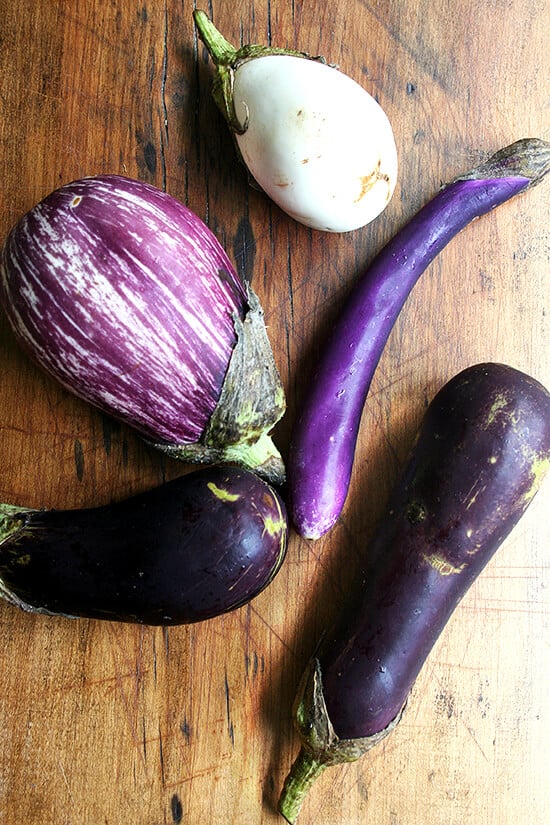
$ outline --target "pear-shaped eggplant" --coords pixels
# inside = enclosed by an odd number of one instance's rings
[[[174,456],[190,462],[236,462],[280,482],[285,468],[268,432],[284,413],[285,401],[257,297],[240,280],[221,245],[205,224],[178,200],[148,184],[114,174],[80,179],[57,189],[23,216],[9,234],[0,258],[0,299],[16,336],[33,359],[71,391],[136,428],[149,441]]]
[[[332,232],[346,232],[362,227],[378,216],[389,203],[397,181],[397,150],[390,121],[379,103],[356,81],[323,59],[302,52],[251,44],[235,49],[219,32],[203,11],[195,10],[194,17],[197,29],[216,67],[213,95],[232,132],[238,152],[254,182],[284,211],[299,222],[316,229]]]
[[[272,581],[286,556],[287,520],[284,503],[272,487],[253,473],[237,467],[221,465],[201,468],[152,490],[115,503],[94,508],[69,510],[38,510],[0,504],[0,595],[11,603],[31,612],[159,625],[174,625],[200,621],[228,612],[250,601]]]

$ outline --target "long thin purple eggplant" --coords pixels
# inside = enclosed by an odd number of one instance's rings
[[[273,359],[258,298],[243,284],[216,237],[195,214],[172,196],[146,183],[114,174],[79,179],[54,191],[19,220],[6,239],[0,258],[0,299],[18,341],[38,364],[74,393],[136,428],[148,441],[173,456],[189,462],[238,462],[277,482],[284,476],[284,464],[268,433],[285,410],[284,392]]]
[[[68,510],[35,510],[0,503],[0,597],[30,612],[161,625],[172,625],[202,621],[240,607],[260,593],[273,579],[285,558],[288,531],[285,505],[275,490],[253,473],[237,467],[220,465],[202,468],[131,498],[96,508]]]
[[[448,242],[471,221],[541,181],[550,169],[550,144],[538,139],[524,139],[503,149],[484,163],[446,185],[387,245],[375,258],[351,294],[333,330],[310,385],[308,394],[295,424],[288,462],[289,506],[291,517],[298,532],[306,538],[319,538],[334,525],[344,505],[348,491],[361,415],[374,373],[389,335],[405,301],[419,277]]]
[[[336,627],[325,634],[306,671],[295,704],[295,723],[303,745],[282,792],[279,810],[293,824],[307,791],[321,771],[328,766],[357,759],[389,733],[398,724],[410,690],[431,649],[462,597],[526,510],[550,466],[550,393],[537,381],[510,366],[491,363],[472,366],[451,379],[432,400],[425,415],[407,465],[368,548],[362,580]]]

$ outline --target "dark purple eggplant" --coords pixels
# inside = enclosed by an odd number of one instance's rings
[[[389,335],[405,301],[419,277],[448,242],[471,221],[542,180],[550,169],[550,144],[537,139],[525,139],[505,148],[484,163],[446,185],[389,243],[374,259],[352,292],[330,336],[295,424],[288,462],[289,504],[290,515],[298,532],[306,538],[319,538],[335,524],[347,497],[361,416],[373,375]]]
[[[0,256],[0,300],[19,343],[42,368],[79,396],[137,429],[148,441],[172,456],[191,463],[238,463],[277,483],[284,477],[283,463],[269,433],[286,409],[284,393],[270,347],[259,299],[241,280],[213,233],[195,214],[172,196],[146,183],[117,175],[105,175],[80,179],[56,189],[20,219],[9,234]]]
[[[462,597],[523,514],[550,465],[550,394],[538,381],[506,365],[489,363],[473,366],[459,373],[440,390],[429,406],[415,442],[408,463],[369,546],[361,586],[337,626],[325,634],[304,675],[295,706],[295,721],[303,746],[288,778],[280,800],[280,812],[293,824],[307,790],[324,767],[359,758],[397,726],[411,688],[433,646]]]
[[[171,625],[197,622],[228,612],[250,601],[272,581],[285,558],[287,539],[287,518],[284,504],[275,490],[253,473],[233,466],[204,467],[149,491],[115,503],[94,508],[69,510],[35,510],[0,504],[0,595],[15,605],[31,612],[159,625]]]

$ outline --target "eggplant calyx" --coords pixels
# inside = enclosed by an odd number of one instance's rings
[[[174,444],[154,443],[155,447],[175,458],[194,463],[235,463],[253,471],[271,483],[279,485],[285,481],[285,469],[283,461],[269,434],[274,425],[282,418],[286,408],[285,395],[273,356],[260,303],[252,288],[248,285],[247,292],[249,308],[243,320],[235,315],[234,322],[237,338],[217,404],[199,441],[191,444]]]
[[[233,92],[235,72],[244,62],[261,57],[274,55],[299,57],[324,63],[327,61],[322,56],[312,56],[305,52],[255,44],[247,44],[237,49],[226,40],[208,17],[204,11],[195,9],[193,13],[194,21],[200,38],[206,47],[216,68],[216,73],[213,83],[212,94],[215,101],[231,130],[234,134],[241,135],[245,133],[248,127],[248,118],[242,123],[236,115]]]
[[[25,525],[28,513],[33,511],[28,508],[23,508],[7,504],[0,504],[0,545],[14,534],[20,531]]]
[[[351,739],[340,739],[335,732],[328,714],[323,693],[321,666],[318,658],[313,658],[305,672],[298,693],[294,708],[295,725],[300,736],[302,744],[301,749],[285,781],[279,800],[279,811],[291,825],[295,822],[305,797],[315,780],[326,767],[348,762],[356,761],[388,735],[400,722],[405,707],[395,717],[383,730],[370,736]]]
[[[55,615],[46,610],[32,605],[25,601],[7,585],[2,577],[7,566],[11,564],[25,564],[27,559],[18,552],[17,541],[17,533],[24,534],[29,515],[37,511],[33,509],[20,507],[8,504],[0,503],[0,598],[12,605],[30,613],[43,613],[49,615]],[[7,542],[7,549],[1,547]]]
[[[462,181],[511,177],[525,177],[529,182],[526,189],[539,184],[550,171],[550,143],[538,138],[523,138],[503,148],[491,156],[484,162],[464,174],[457,177],[451,183]]]

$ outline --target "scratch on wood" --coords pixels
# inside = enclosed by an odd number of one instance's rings
[[[386,19],[378,10],[373,3],[362,0],[362,4],[365,8],[404,52],[447,94],[452,93],[452,83],[455,73],[448,70],[448,66],[441,67],[442,61],[435,59],[433,48],[427,37],[420,39],[417,45],[404,36],[404,32],[397,26]]]
[[[180,730],[184,737],[187,743],[189,743],[191,739],[192,734],[190,724],[186,717],[180,724]]]
[[[152,644],[153,666],[153,679],[156,686],[157,683],[157,654],[155,641],[155,637],[153,637]]]
[[[288,375],[292,375],[293,371],[292,367],[293,367],[292,359],[290,354],[291,340],[290,328],[286,317],[284,321],[285,339],[286,345],[287,365]]]
[[[274,629],[255,608],[251,605],[251,612],[267,627],[269,631],[271,636],[279,641],[284,648],[290,652],[293,656],[297,657],[297,653],[296,649],[290,646],[281,635],[274,630]]]
[[[157,155],[155,147],[151,141],[148,141],[145,146],[143,151],[145,164],[149,172],[154,176],[156,172],[157,164]]]
[[[464,727],[470,735],[475,744],[479,750],[481,754],[487,763],[491,763],[489,759],[483,748],[476,737],[474,730],[463,722]]]
[[[159,760],[161,771],[161,781],[164,786],[165,783],[165,772],[164,759],[163,746],[162,733],[159,727]]]
[[[291,249],[290,244],[288,244],[287,251],[287,281],[288,285],[289,307],[289,311],[292,325],[294,325],[294,298],[293,277],[292,268],[291,261],[292,263]]]
[[[226,703],[226,713],[229,737],[233,746],[234,746],[235,742],[234,735],[234,728],[233,723],[231,719],[230,698],[230,690],[226,670],[224,678],[225,697]]]
[[[103,445],[106,455],[110,455],[113,444],[113,439],[120,431],[120,426],[117,421],[106,414],[102,414],[101,419]]]
[[[143,766],[147,763],[142,751],[142,746],[140,742],[139,721],[137,708],[142,681],[146,672],[142,666],[142,659],[143,653],[141,645],[134,655],[136,661],[132,673],[121,674],[117,672],[122,663],[127,661],[129,657],[126,653],[125,648],[121,642],[120,628],[114,623],[107,623],[106,629],[112,640],[111,651],[115,673],[114,683],[124,714],[131,740],[141,757]]]
[[[147,743],[146,724],[144,716],[142,719],[142,734],[143,752],[144,758],[146,761],[147,757]]]
[[[263,656],[259,656],[254,650],[253,655],[245,654],[245,674],[247,679],[251,677],[253,680],[257,677],[258,673],[263,673],[265,670],[265,660]]]
[[[221,752],[213,764],[198,770],[194,769],[189,773],[184,776],[180,777],[175,780],[165,784],[165,788],[170,789],[183,787],[195,782],[199,779],[211,777],[213,783],[219,777],[220,765],[224,761],[233,759],[233,753],[229,752]]]
[[[84,457],[83,448],[81,443],[77,438],[74,443],[74,453],[76,472],[77,477],[79,482],[83,480],[84,470]]]
[[[247,215],[243,215],[239,222],[233,245],[233,250],[234,258],[238,265],[239,275],[244,282],[250,284],[252,280],[254,272],[256,252],[256,242],[252,226]]]
[[[161,99],[163,115],[163,130],[160,141],[161,149],[162,183],[162,189],[166,192],[167,178],[166,156],[165,147],[169,144],[168,125],[168,112],[166,102],[166,88],[168,72],[168,17],[167,2],[165,0],[164,7],[164,27],[163,50],[161,85]]]
[[[64,767],[61,761],[58,758],[58,766],[60,770],[71,804],[72,808],[76,811],[75,800],[70,787]]]
[[[267,27],[266,31],[267,45],[270,46],[272,45],[272,33],[271,10],[271,5],[270,0],[268,0],[267,7]]]

